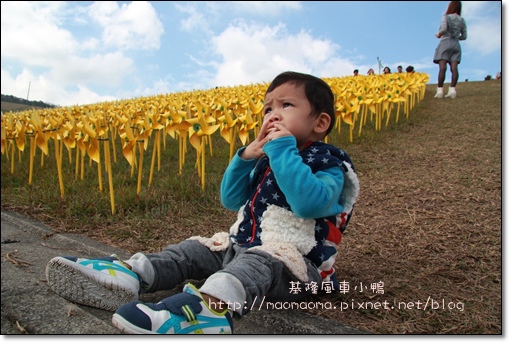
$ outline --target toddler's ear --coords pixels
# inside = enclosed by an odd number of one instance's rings
[[[331,118],[327,113],[323,112],[322,112],[316,120],[314,131],[321,134],[327,132],[331,122]]]

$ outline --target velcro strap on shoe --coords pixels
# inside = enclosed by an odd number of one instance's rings
[[[198,296],[191,294],[183,292],[167,298],[162,301],[171,313],[179,315],[185,316],[189,322],[196,320],[196,315],[202,311],[202,307],[200,303],[202,300]]]

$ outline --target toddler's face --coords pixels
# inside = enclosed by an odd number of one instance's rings
[[[298,149],[302,148],[311,140],[313,140],[314,128],[316,124],[316,118],[312,114],[312,108],[305,94],[303,86],[297,87],[293,84],[286,83],[278,87],[266,95],[265,100],[265,105],[263,110],[264,116],[264,121],[262,129],[267,131],[267,134],[278,131],[287,131],[295,137],[297,141]]]

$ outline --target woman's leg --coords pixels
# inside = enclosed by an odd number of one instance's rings
[[[440,60],[439,63],[438,82],[438,87],[441,88],[443,87],[445,79],[445,76],[447,68],[447,61],[445,60]]]
[[[451,61],[450,64],[451,74],[452,72],[451,79],[451,83],[450,87],[456,87],[456,85],[458,81],[459,76],[458,69],[458,61]]]

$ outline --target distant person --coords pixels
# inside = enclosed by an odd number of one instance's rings
[[[502,78],[501,76],[501,72],[497,72],[496,75],[495,79],[498,80]]]
[[[397,72],[400,73],[404,72],[403,71],[403,69],[401,65],[400,64],[397,68]]]
[[[357,70],[356,68],[353,72],[354,76],[358,76],[359,72],[358,68]]]
[[[384,66],[383,73],[384,74],[391,74],[391,70],[387,65],[385,68]]]
[[[367,75],[374,75],[375,74],[373,69],[371,68],[370,68],[367,73]]]
[[[411,65],[410,65],[406,68],[406,72],[409,73],[414,73],[415,71],[413,66]]]
[[[124,262],[114,256],[94,259],[64,256],[52,258],[47,265],[46,274],[49,288],[72,302],[115,311],[111,322],[123,332],[138,334],[233,334],[233,316],[239,319],[262,304],[264,300],[293,303],[318,291],[313,287],[340,289],[335,267],[338,245],[350,219],[359,191],[359,183],[351,159],[343,150],[323,141],[335,126],[335,97],[329,85],[317,76],[285,71],[277,76],[266,90],[263,113],[264,117],[259,134],[249,145],[239,148],[227,167],[220,186],[220,198],[225,207],[238,213],[236,222],[227,230],[210,237],[195,236],[171,245],[156,253],[136,253]],[[199,289],[187,282],[182,292],[166,298],[157,303],[145,303],[139,300],[139,294],[171,289],[188,280],[206,280]],[[298,287],[300,292],[293,292],[294,287]]]
[[[459,41],[467,39],[467,26],[465,21],[461,14],[461,10],[462,6],[461,1],[451,1],[448,6],[446,12],[442,17],[439,30],[435,35],[440,41],[435,51],[433,62],[439,65],[438,82],[437,91],[434,98],[443,98],[443,87],[448,63],[451,71],[451,82],[450,87],[446,96],[452,99],[456,97],[456,85],[459,77],[458,66],[461,61],[461,46]]]

